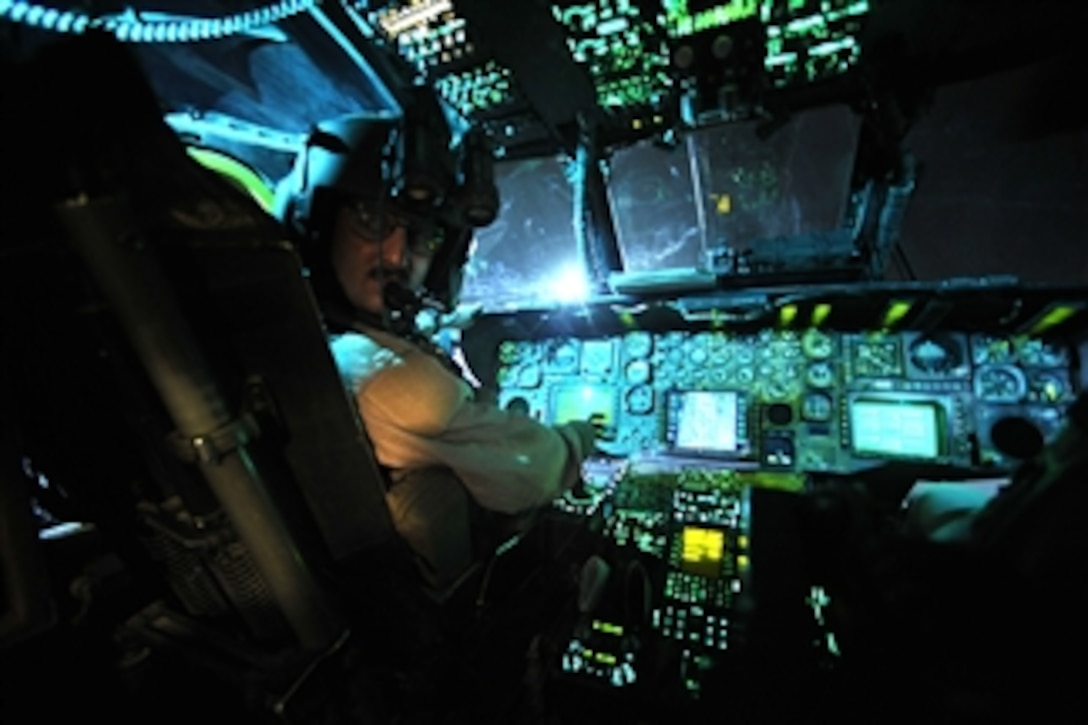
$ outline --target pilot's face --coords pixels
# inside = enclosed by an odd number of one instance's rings
[[[358,309],[377,315],[385,311],[383,289],[388,283],[395,282],[414,290],[420,288],[430,263],[430,256],[412,251],[407,220],[386,209],[377,214],[373,205],[350,203],[339,208],[334,223],[331,250],[333,267],[338,280],[348,300]]]

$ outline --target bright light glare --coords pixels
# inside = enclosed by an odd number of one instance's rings
[[[576,265],[571,265],[564,268],[546,282],[545,295],[551,300],[562,303],[574,303],[586,301],[590,295],[590,285],[582,269]]]

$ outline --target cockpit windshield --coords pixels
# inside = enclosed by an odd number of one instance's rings
[[[771,129],[759,121],[715,125],[688,133],[681,139],[651,139],[615,151],[606,162],[610,208],[624,275],[722,272],[757,283],[760,275],[788,270],[803,274],[809,266],[833,268],[851,259],[857,241],[849,228],[852,174],[859,127],[857,115],[843,104],[807,111]],[[477,233],[475,250],[466,269],[464,300],[494,311],[585,302],[594,296],[589,272],[578,248],[570,161],[560,157],[500,162],[497,179],[504,205],[495,224]]]

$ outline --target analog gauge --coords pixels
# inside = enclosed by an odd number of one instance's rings
[[[579,349],[576,342],[571,340],[553,342],[553,348],[549,351],[548,360],[548,367],[555,372],[573,372],[577,367],[579,359]]]
[[[751,347],[746,345],[739,348],[736,352],[735,358],[739,364],[750,364],[754,358],[754,353]]]
[[[499,388],[505,388],[513,385],[517,378],[517,374],[516,370],[509,367],[503,367],[498,370],[496,377],[496,382]]]
[[[648,357],[651,353],[653,349],[653,337],[649,332],[643,331],[633,331],[626,335],[623,342],[624,350],[629,359],[640,359]]]
[[[700,346],[692,348],[689,354],[689,358],[692,363],[698,366],[704,365],[708,358],[708,353],[706,349]]]
[[[626,395],[626,405],[627,409],[630,413],[640,415],[649,413],[653,410],[654,404],[654,390],[648,385],[637,385],[629,390]]]
[[[667,363],[671,369],[678,370],[686,366],[687,360],[682,350],[678,348],[669,351],[666,357]]]
[[[831,336],[817,329],[809,329],[804,334],[802,338],[802,349],[807,358],[817,360],[825,359],[831,356],[833,352],[833,340]]]
[[[860,342],[854,350],[854,375],[861,377],[882,377],[897,376],[902,374],[902,364],[900,358],[900,351],[898,342],[893,340],[875,340]]]
[[[825,388],[831,386],[834,382],[834,372],[832,366],[827,361],[819,361],[811,364],[807,370],[806,381],[809,386],[816,388]]]
[[[531,413],[530,405],[527,399],[523,397],[517,396],[506,402],[505,409],[520,415],[529,416]]]
[[[634,360],[629,363],[625,370],[625,375],[628,382],[635,385],[643,384],[649,381],[651,373],[651,368],[649,363],[645,360]]]
[[[964,364],[964,358],[960,343],[954,338],[945,334],[923,335],[910,343],[908,355],[911,363],[916,370],[931,375],[948,375]]]
[[[1013,347],[1011,341],[1005,338],[998,338],[980,334],[972,339],[973,360],[976,365],[997,364],[1006,364],[1013,361]]]
[[[779,380],[771,380],[765,383],[764,390],[764,398],[770,400],[785,400],[788,396],[788,389],[786,384]]]
[[[976,395],[982,400],[989,402],[1000,402],[1009,403],[1021,401],[1026,393],[1026,383],[1023,373],[1017,368],[1010,366],[990,366],[977,369],[974,385]]]
[[[1038,402],[1057,403],[1066,397],[1069,387],[1062,375],[1051,372],[1043,372],[1032,375],[1030,388],[1032,398]]]
[[[504,341],[499,346],[498,354],[500,362],[504,364],[510,364],[517,361],[518,357],[518,345],[513,341]]]
[[[806,421],[817,422],[825,422],[831,420],[833,407],[831,397],[824,393],[814,392],[805,396],[802,403],[802,416]]]
[[[539,366],[535,364],[528,364],[521,368],[517,376],[517,383],[519,387],[526,388],[536,388],[542,383],[542,372]]]
[[[660,340],[661,345],[667,348],[674,348],[683,344],[687,336],[686,333],[679,331],[669,331]]]
[[[610,376],[612,372],[615,358],[615,348],[613,340],[587,340],[582,343],[581,358],[581,365],[583,373],[599,376]]]
[[[749,385],[754,379],[754,373],[751,367],[743,367],[738,370],[737,377],[738,382],[742,385]]]
[[[1021,363],[1026,366],[1037,367],[1058,367],[1067,363],[1067,357],[1064,349],[1052,344],[1038,339],[1029,339],[1021,342],[1018,348],[1018,356]]]

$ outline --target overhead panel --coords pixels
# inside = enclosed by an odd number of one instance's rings
[[[693,126],[766,117],[765,108],[783,105],[775,97],[814,84],[833,82],[846,76],[861,60],[863,31],[873,4],[868,0],[564,0],[541,4],[520,0],[506,0],[501,5],[472,0],[395,0],[379,3],[359,1],[355,5],[380,35],[463,116],[486,127],[501,155],[520,156],[570,147],[571,127],[579,117],[595,124],[600,141],[613,148],[648,138],[665,138],[680,125]]]
[[[619,127],[618,132],[640,136],[656,131],[674,118],[675,84],[669,72],[669,53],[664,32],[664,11],[652,3],[639,3],[632,0],[593,0],[589,2],[558,2],[552,4],[553,17],[564,28],[571,57],[588,72],[595,90],[597,103],[608,120]]]
[[[415,0],[386,3],[383,8],[369,12],[369,19],[376,29],[394,44],[399,54],[413,66],[421,76],[431,82],[443,98],[467,118],[480,120],[513,110],[524,103],[517,93],[511,71],[496,60],[470,26],[469,20],[457,13],[452,0]]]
[[[871,8],[868,0],[772,0],[763,3],[762,13],[767,35],[767,50],[765,58],[765,69],[770,84],[775,88],[783,88],[794,85],[824,81],[846,73],[861,59],[860,37]]]

